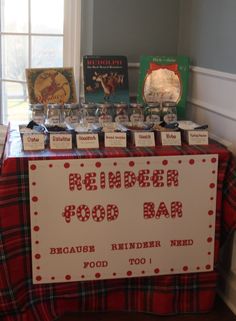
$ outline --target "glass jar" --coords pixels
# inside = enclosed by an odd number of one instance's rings
[[[134,125],[136,124],[144,121],[144,109],[142,104],[135,103],[131,103],[133,104],[130,104],[130,113],[129,111],[130,117],[130,122]]]
[[[65,104],[64,107],[64,122],[68,124],[74,124],[78,123],[79,119],[79,104]]]
[[[177,122],[177,112],[176,103],[171,101],[166,101],[162,103],[162,109],[163,121],[167,124],[169,124]]]
[[[81,121],[84,125],[88,124],[97,123],[96,109],[96,105],[93,103],[82,103],[81,120]]]
[[[52,125],[57,125],[61,123],[62,121],[62,105],[58,104],[48,104],[47,109],[47,121],[46,119],[47,124]]]
[[[31,120],[38,124],[44,124],[45,120],[44,105],[45,104],[33,104],[31,105],[30,106],[30,120]]]
[[[159,123],[161,120],[161,106],[159,102],[151,103],[152,102],[148,103],[146,107],[145,108],[145,118],[146,122],[153,123]]]
[[[101,124],[107,123],[111,123],[113,120],[113,113],[112,106],[111,104],[101,103],[102,104],[97,104],[96,115],[98,118],[98,122]]]
[[[115,116],[114,118],[116,123],[119,123],[124,124],[129,122],[128,109],[128,105],[123,103],[118,103],[120,104],[114,104],[114,112]]]

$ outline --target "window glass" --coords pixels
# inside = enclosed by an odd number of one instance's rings
[[[62,67],[63,63],[63,59],[62,55],[63,49],[63,37],[59,37],[39,36],[32,36],[32,59],[31,64],[32,68],[49,67]]]
[[[2,35],[2,71],[4,79],[15,80],[25,80],[25,69],[28,65],[28,37],[19,35]]]
[[[6,108],[4,109],[8,112],[7,113],[4,118],[7,119],[11,120],[12,123],[27,123],[29,119],[28,106],[27,97],[26,84],[22,83],[7,82],[3,82],[3,102]]]
[[[1,28],[2,32],[26,33],[28,32],[28,0],[2,0],[1,15]]]
[[[34,33],[58,34],[63,34],[63,30],[64,8],[64,0],[31,0],[31,32]]]
[[[26,122],[28,119],[28,97],[25,70],[27,68],[38,68],[63,67],[63,50],[64,28],[64,0],[0,0],[0,102],[0,122]],[[65,5],[70,7],[71,2],[66,0]],[[73,10],[77,0],[73,5]],[[69,18],[67,23],[70,23]]]

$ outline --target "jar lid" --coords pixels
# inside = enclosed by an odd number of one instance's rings
[[[53,109],[59,109],[63,106],[60,104],[48,104],[47,107]]]
[[[97,106],[99,108],[111,108],[112,106],[112,104],[106,103],[98,103]]]
[[[119,108],[120,107],[127,107],[129,106],[125,103],[121,103],[123,102],[119,103],[115,103],[114,106]]]
[[[81,103],[81,106],[84,108],[95,108],[96,106],[96,104],[94,103]]]
[[[162,104],[163,107],[176,107],[176,102],[172,101],[164,101]]]
[[[75,109],[79,108],[80,105],[76,103],[73,103],[69,104],[64,104],[64,108],[67,109]]]
[[[32,109],[37,110],[44,110],[44,104],[32,104],[31,106],[30,104],[30,109],[31,109],[34,110]]]
[[[131,103],[130,106],[132,108],[143,108],[143,104],[139,103]]]
[[[147,103],[147,107],[150,108],[156,108],[160,107],[160,103],[158,102],[149,102],[151,103]]]

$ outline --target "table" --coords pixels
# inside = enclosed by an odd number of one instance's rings
[[[0,238],[0,316],[2,321],[51,321],[68,312],[101,311],[133,311],[159,314],[164,315],[182,313],[202,313],[210,310],[214,303],[218,278],[217,266],[220,246],[232,230],[236,228],[236,168],[233,156],[225,147],[212,140],[208,146],[191,146],[187,145],[150,148],[83,150],[59,151],[55,152],[48,150],[37,152],[23,152],[19,135],[16,131],[11,131],[7,141],[0,179],[0,225],[1,229]],[[36,285],[32,283],[30,232],[29,194],[28,173],[28,160],[39,159],[53,159],[106,158],[146,156],[164,156],[198,154],[215,154],[219,155],[217,198],[215,253],[214,259],[215,265],[214,271],[208,272],[186,274],[90,281]]]

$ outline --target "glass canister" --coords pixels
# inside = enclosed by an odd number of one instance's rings
[[[169,124],[177,122],[177,112],[176,103],[171,101],[166,101],[162,103],[162,109],[163,121],[167,124]]]
[[[38,124],[44,124],[45,120],[44,104],[34,104],[30,105],[30,120],[31,120]]]
[[[129,107],[130,122],[134,125],[136,124],[144,121],[144,109],[142,104],[136,103],[131,103]]]
[[[57,125],[61,123],[62,121],[62,105],[58,104],[48,104],[47,107],[47,116],[46,123],[50,125]]]
[[[161,120],[161,106],[159,102],[155,102],[151,103],[152,102],[148,103],[146,107],[145,108],[145,118],[146,122],[153,123],[159,123]]]
[[[119,123],[124,124],[129,122],[128,105],[124,103],[120,103],[118,104],[114,104],[114,112],[115,116],[114,119],[116,123]]]
[[[65,104],[64,107],[64,122],[68,124],[75,124],[79,122],[79,104]]]
[[[97,123],[98,122],[96,114],[96,104],[92,103],[82,103],[81,106],[82,106],[81,115],[81,121],[84,125],[93,123]]]
[[[97,104],[96,115],[98,119],[99,124],[110,123],[113,121],[113,111],[112,107],[113,107],[111,104],[103,103],[99,104]]]

